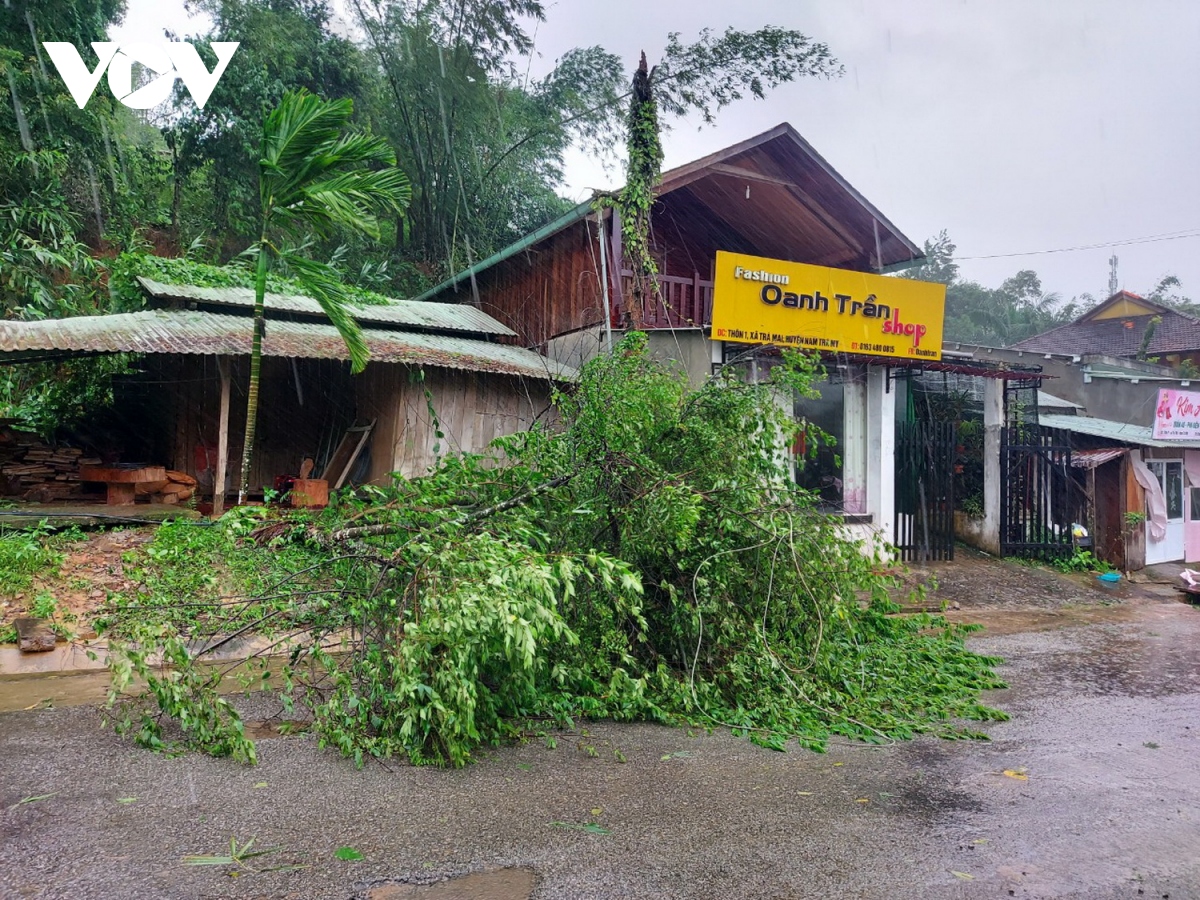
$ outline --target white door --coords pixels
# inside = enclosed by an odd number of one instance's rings
[[[1147,460],[1148,467],[1160,484],[1166,501],[1167,519],[1166,535],[1162,541],[1152,541],[1147,531],[1146,564],[1151,564],[1185,559],[1184,494],[1184,487],[1182,461],[1156,460]]]

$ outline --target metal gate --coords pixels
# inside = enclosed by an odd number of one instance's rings
[[[1009,425],[1002,429],[1000,459],[1000,505],[1001,509],[1000,538],[1002,556],[1049,557],[1068,555],[1072,552],[1071,526],[1075,512],[1071,466],[1071,448],[1066,438],[1053,430],[1036,425]]]
[[[902,561],[927,561],[952,560],[954,552],[954,518],[953,477],[956,458],[956,430],[954,422],[919,422],[896,423],[895,510],[895,546]]]

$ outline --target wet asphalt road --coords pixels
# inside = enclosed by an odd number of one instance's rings
[[[973,645],[1009,660],[1001,671],[1012,687],[987,698],[1012,713],[1012,721],[988,726],[992,742],[916,741],[887,747],[835,746],[826,754],[766,751],[727,734],[605,724],[558,738],[556,750],[538,742],[489,752],[476,766],[455,772],[370,765],[360,771],[305,736],[262,740],[256,769],[194,756],[170,759],[134,749],[100,728],[98,713],[85,708],[0,714],[0,896],[73,898],[366,897],[373,885],[400,880],[421,881],[504,866],[530,866],[538,876],[533,898],[980,898],[1200,898],[1200,611],[1168,599],[1142,598],[1115,606],[1028,612],[983,608],[976,615],[992,629]],[[227,875],[223,867],[186,867],[182,856],[220,853],[232,837],[282,849],[256,861],[263,867],[303,863],[302,871]],[[345,844],[360,850],[363,861],[340,862],[333,852]],[[573,827],[598,823],[608,835]],[[18,804],[22,798],[52,793],[48,799]]]

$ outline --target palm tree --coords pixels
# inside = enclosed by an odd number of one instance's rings
[[[380,238],[379,213],[401,214],[412,195],[407,177],[395,167],[395,153],[382,139],[348,131],[354,104],[349,99],[326,101],[303,90],[286,94],[264,122],[260,164],[261,231],[259,240],[247,252],[256,258],[254,323],[245,435],[238,503],[244,502],[248,491],[258,406],[262,343],[265,330],[264,302],[267,276],[274,260],[281,261],[318,302],[347,345],[355,375],[365,367],[369,353],[359,327],[347,309],[350,297],[334,269],[274,243],[280,235],[297,239],[301,247],[312,236],[326,236],[339,227]]]

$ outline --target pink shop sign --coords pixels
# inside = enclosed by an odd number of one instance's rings
[[[1161,389],[1158,396],[1153,433],[1155,439],[1168,440],[1193,441],[1200,440],[1200,393]]]

